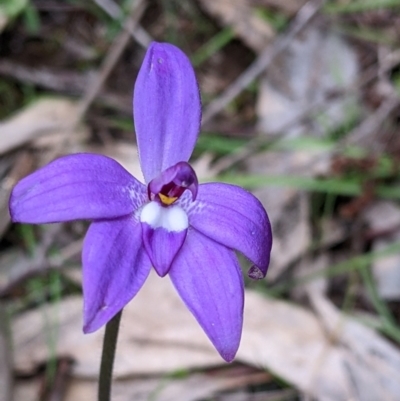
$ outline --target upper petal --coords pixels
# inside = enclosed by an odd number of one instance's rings
[[[238,250],[251,260],[255,265],[250,269],[249,274],[252,278],[261,278],[265,276],[269,264],[272,240],[271,226],[266,211],[258,199],[242,188],[232,185],[220,183],[210,183],[200,185],[196,201],[188,202],[186,197],[180,200],[181,205],[188,210],[189,224],[210,238],[230,248]]]
[[[180,161],[188,161],[195,145],[200,127],[201,115],[201,108],[199,91],[194,72],[189,60],[183,52],[171,44],[153,42],[148,49],[137,78],[134,90],[134,121],[142,170],[147,184],[161,172]]]
[[[82,256],[83,266],[84,323],[84,329],[86,333],[95,331],[105,324],[133,298],[142,286],[151,269],[151,263],[142,245],[140,223],[130,216],[112,220],[92,222],[84,241]]]
[[[236,354],[240,341],[242,329],[244,297],[244,287],[242,274],[236,256],[233,251],[215,242],[193,229],[189,229],[184,245],[174,261],[169,273],[171,279],[175,287],[188,308],[193,314],[220,354],[228,362],[232,361]]]
[[[146,187],[137,180],[113,159],[100,155],[82,153],[59,158],[21,180],[13,189],[10,199],[10,213],[13,221],[29,223],[46,223],[82,219],[92,219],[113,218],[131,213],[146,201]]]

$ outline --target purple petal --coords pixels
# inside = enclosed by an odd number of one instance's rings
[[[252,194],[237,186],[219,183],[200,184],[197,199],[192,203],[188,201],[187,196],[183,196],[179,202],[188,212],[190,225],[210,238],[230,248],[240,251],[255,264],[249,271],[250,277],[256,279],[265,277],[269,264],[272,240],[271,226],[266,212],[261,203]]]
[[[233,251],[215,242],[193,229],[189,229],[185,243],[172,265],[169,275],[175,287],[188,308],[193,314],[218,351],[225,360],[229,362],[235,357],[240,341],[242,328],[244,297],[244,287],[242,274],[236,257]]]
[[[10,213],[14,222],[37,223],[47,223],[83,219],[98,219],[119,217],[131,213],[140,207],[147,199],[145,186],[138,181],[120,165],[114,160],[102,155],[82,153],[59,158],[21,180],[13,189],[10,200]]]
[[[151,269],[151,263],[142,245],[140,223],[133,217],[123,217],[118,219],[94,222],[90,226],[84,241],[82,256],[83,266],[84,323],[84,332],[87,333],[95,331],[105,324],[133,298],[143,285]]]
[[[158,228],[154,229],[145,223],[142,223],[142,236],[144,245],[148,255],[158,275],[163,277],[167,274],[176,255],[181,248],[185,240],[187,231],[185,230],[178,232],[174,232],[168,231],[163,228]]]
[[[188,161],[195,145],[200,126],[201,116],[201,108],[199,91],[194,72],[189,60],[183,52],[171,44],[153,42],[148,49],[137,78],[134,90],[134,121],[142,170],[147,183],[169,167],[181,161]]]

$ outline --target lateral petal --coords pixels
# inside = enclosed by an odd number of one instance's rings
[[[189,229],[184,245],[174,261],[169,273],[171,279],[180,296],[199,323],[221,356],[228,362],[232,361],[236,354],[240,341],[242,329],[244,298],[244,287],[242,274],[236,257],[233,251],[217,243],[193,229]]]
[[[90,226],[84,241],[82,256],[83,268],[84,321],[84,332],[89,333],[95,331],[104,325],[132,299],[143,285],[151,269],[151,263],[142,245],[140,223],[132,216],[110,220],[93,222]]]
[[[35,223],[47,223],[83,219],[96,219],[113,218],[129,214],[139,208],[146,201],[146,187],[137,180],[119,164],[114,160],[102,155],[82,153],[62,157],[55,160],[21,180],[14,188],[11,195],[9,204],[11,217],[14,222]]]
[[[249,192],[237,186],[221,183],[209,183],[199,185],[198,195],[196,201],[190,203],[187,196],[180,198],[179,203],[188,212],[190,225],[213,240],[228,247],[239,251],[251,260],[254,264],[249,271],[249,277],[256,279],[260,279],[266,276],[269,263],[272,244],[272,237],[271,226],[266,212],[260,201]]]
[[[170,44],[153,42],[148,48],[136,81],[134,91],[134,121],[142,170],[147,183],[169,167],[181,161],[188,161],[195,145],[200,128],[201,112],[200,95],[194,71],[188,58],[181,50]]]

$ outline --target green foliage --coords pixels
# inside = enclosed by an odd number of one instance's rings
[[[28,3],[23,13],[23,18],[26,30],[30,33],[34,34],[38,32],[40,28],[40,18],[38,13],[35,7],[30,3]]]
[[[352,0],[345,3],[336,1],[330,2],[324,6],[323,11],[329,14],[352,13],[361,12],[371,10],[381,9],[388,8],[395,8],[400,7],[400,0]]]
[[[201,133],[198,139],[195,150],[195,154],[197,155],[204,152],[212,152],[214,155],[219,156],[226,155],[234,152],[242,147],[247,141],[241,138],[230,138],[219,135],[215,133]]]
[[[28,4],[28,0],[2,0],[0,6],[0,16],[3,15],[8,19],[12,19],[14,18],[23,11]]]
[[[234,34],[231,28],[225,28],[220,31],[207,42],[196,51],[191,58],[192,64],[197,67],[208,59],[214,54],[220,50],[230,42],[234,38]]]

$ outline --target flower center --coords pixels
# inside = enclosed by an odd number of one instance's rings
[[[180,162],[175,165],[170,167],[162,172],[159,176],[153,179],[148,186],[148,194],[149,200],[157,202],[162,206],[166,207],[171,205],[179,199],[186,189],[192,193],[192,198],[194,201],[197,195],[198,183],[197,177],[192,167],[187,162]]]

